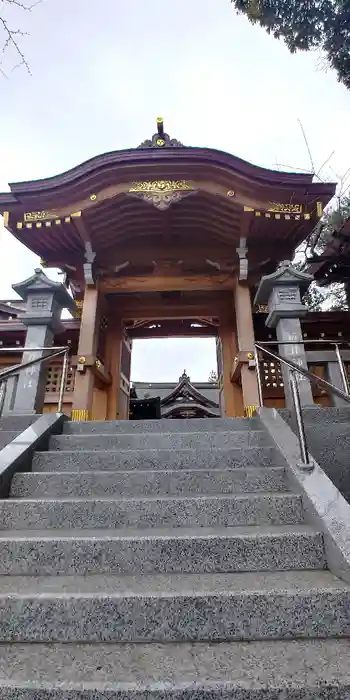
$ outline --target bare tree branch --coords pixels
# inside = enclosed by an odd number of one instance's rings
[[[316,174],[316,177],[319,177],[321,172],[322,172],[323,168],[327,165],[335,153],[335,151],[334,149],[328,158],[327,158],[321,166]]]
[[[312,172],[315,173],[316,171],[313,160],[312,155],[303,125],[300,119],[298,117],[298,121],[300,125],[300,126],[303,136],[308,152],[311,165],[312,169]]]
[[[42,1],[38,0],[29,4],[24,0],[0,0],[0,28],[2,28],[4,32],[4,41],[3,45],[0,49],[0,55],[3,57],[10,49],[14,50],[15,54],[19,60],[12,69],[13,70],[23,65],[31,76],[31,73],[29,65],[20,46],[20,38],[24,36],[28,36],[28,32],[25,32],[20,29],[14,29],[10,26],[9,21],[6,17],[6,7],[16,7],[26,12],[31,12],[33,8]],[[0,59],[0,72],[4,77],[8,77],[2,67],[4,61]]]

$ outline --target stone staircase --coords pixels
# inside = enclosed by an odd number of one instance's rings
[[[9,415],[7,416],[0,417],[0,450],[4,448],[8,444],[24,430],[30,426],[39,417],[36,415]]]
[[[302,498],[288,489],[284,462],[259,420],[204,420],[138,422],[66,423],[64,435],[51,437],[50,451],[34,454],[33,472],[14,475],[10,499],[0,501],[0,698],[28,700],[147,700],[200,700],[348,700],[350,696],[350,587],[327,571],[322,533],[304,521]]]
[[[349,407],[335,408],[323,408],[315,407],[302,409],[308,446],[313,456],[350,504],[350,477],[349,460],[350,438],[350,404]],[[285,409],[278,411],[296,433],[296,429],[291,411]]]

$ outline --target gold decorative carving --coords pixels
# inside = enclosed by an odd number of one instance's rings
[[[74,318],[81,318],[82,314],[83,306],[83,300],[77,300],[75,301],[76,305],[76,309],[72,314]]]
[[[181,180],[157,180],[153,181],[148,181],[134,182],[128,192],[154,192],[158,193],[189,190],[193,190],[192,186],[185,181]]]
[[[56,216],[55,212],[47,210],[46,210],[41,211],[27,212],[24,214],[24,222],[31,222],[42,221],[48,219],[53,218]]]
[[[97,195],[95,194],[91,194],[90,196],[90,200],[92,201],[96,201],[97,199]]]
[[[323,215],[323,207],[322,202],[318,201],[317,202],[317,215],[320,219]]]
[[[227,196],[231,198],[234,197],[235,193],[234,190],[228,190],[227,192]]]
[[[286,204],[282,203],[270,202],[268,209],[269,212],[289,214],[301,214],[303,209],[302,204]]]
[[[168,209],[172,203],[179,201],[184,197],[195,191],[193,187],[187,182],[183,180],[155,180],[153,181],[142,181],[133,183],[129,190],[129,194],[140,198],[161,210]]]

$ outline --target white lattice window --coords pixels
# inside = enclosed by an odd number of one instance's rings
[[[62,365],[54,364],[48,367],[46,386],[46,393],[58,393],[60,389],[60,386],[62,374]],[[69,367],[66,380],[65,387],[65,392],[73,392],[74,388],[75,368]]]
[[[261,370],[262,380],[263,386],[267,389],[272,389],[283,388],[284,385],[280,363],[277,363],[273,361],[263,361],[260,366],[261,366]]]

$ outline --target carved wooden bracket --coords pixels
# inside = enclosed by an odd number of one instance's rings
[[[246,238],[240,238],[240,246],[236,249],[239,259],[239,281],[246,281],[248,277],[248,262],[247,255],[248,249],[246,245]]]

